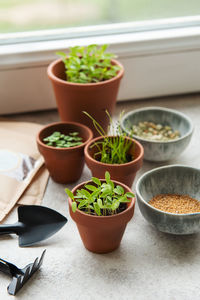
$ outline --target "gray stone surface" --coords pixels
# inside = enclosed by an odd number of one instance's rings
[[[43,249],[47,249],[46,257],[42,268],[19,293],[15,298],[22,300],[98,300],[102,299],[139,300],[153,299],[166,300],[195,300],[200,299],[199,277],[200,271],[200,234],[185,236],[175,236],[162,233],[147,223],[141,214],[136,203],[135,215],[128,225],[119,249],[112,253],[103,255],[93,254],[87,251],[83,246],[75,225],[69,217],[67,202],[67,198],[64,191],[65,185],[56,184],[50,179],[45,194],[43,204],[59,211],[69,218],[68,224],[58,233],[46,241],[34,247],[24,248],[19,248],[17,244],[17,238],[13,236],[0,237],[0,257],[4,258],[15,263],[21,267],[40,255]],[[178,109],[186,114],[194,121],[195,129],[190,145],[178,158],[168,162],[168,164],[174,163],[190,165],[196,167],[200,166],[200,157],[199,153],[200,145],[200,120],[199,116],[200,110],[200,95],[193,95],[142,101],[121,103],[116,108],[116,117],[123,108],[127,111],[141,107],[155,105]],[[26,121],[31,121],[45,124],[58,120],[58,116],[55,111],[27,114],[16,116],[8,116],[8,118]],[[11,299],[6,290],[10,278],[2,273],[0,277],[0,300]],[[135,182],[142,173],[154,167],[164,165],[164,163],[157,163],[145,162],[142,169],[138,173]],[[80,182],[89,178],[91,173],[85,166]],[[16,211],[15,209],[6,222],[12,222],[16,220]],[[69,189],[75,185],[68,185]]]

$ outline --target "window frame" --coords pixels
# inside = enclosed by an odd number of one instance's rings
[[[19,38],[18,42],[14,42],[18,34],[11,35],[0,48],[0,90],[1,100],[0,102],[2,114],[33,110],[47,109],[56,107],[52,90],[46,75],[45,71],[49,63],[56,58],[55,51],[64,51],[71,46],[76,45],[85,45],[93,43],[102,44],[106,43],[110,44],[109,51],[116,53],[119,60],[125,65],[125,76],[123,80],[119,95],[118,100],[125,100],[138,99],[187,93],[198,92],[200,88],[197,78],[200,78],[200,68],[197,67],[200,60],[200,16],[171,19],[162,20],[94,26],[85,27],[81,33],[79,28],[73,28],[69,30],[63,30],[62,35],[57,35],[60,30],[54,30],[58,37],[53,39],[53,35],[42,39],[44,32],[40,32],[24,33]],[[8,88],[13,77],[18,79],[12,83],[12,90]],[[32,87],[32,81],[35,81],[36,89]],[[41,36],[38,41],[38,34]],[[27,97],[30,99],[27,104]],[[1,43],[3,40],[1,36]]]
[[[119,34],[140,32],[160,30],[167,29],[171,29],[187,27],[187,28],[196,26],[200,25],[200,16],[192,16],[173,18],[152,20],[132,22],[127,22],[107,24],[88,26],[74,27],[55,29],[45,30],[31,31],[10,33],[6,33],[0,34],[0,45],[6,45],[22,43],[36,42],[47,41],[60,40],[81,38],[99,36],[111,35]]]

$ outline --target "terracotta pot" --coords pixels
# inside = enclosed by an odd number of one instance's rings
[[[131,161],[127,163],[121,164],[111,164],[103,163],[94,159],[94,154],[99,151],[97,147],[96,146],[90,147],[96,142],[103,141],[103,137],[98,137],[93,139],[89,142],[85,148],[84,152],[85,156],[85,160],[88,167],[91,171],[93,176],[99,178],[103,178],[107,170],[110,174],[112,179],[123,183],[130,187],[132,186],[137,171],[141,168],[143,161],[144,151],[142,145],[137,141],[131,138],[127,137],[125,138],[131,140],[133,143],[129,150],[129,154],[135,158]],[[112,136],[108,137],[112,138]]]
[[[127,209],[120,213],[112,216],[97,216],[89,215],[78,209],[73,213],[71,208],[72,200],[68,197],[70,216],[75,221],[84,245],[89,251],[96,253],[107,253],[112,251],[118,248],[120,244],[123,235],[127,224],[131,219],[133,217],[135,204],[135,198],[131,198],[131,202],[127,203]],[[87,183],[93,184],[90,180],[89,182],[84,182],[80,184],[73,188],[72,193],[75,194],[77,189],[81,189]],[[125,192],[133,192],[127,186],[116,181],[112,181],[117,185],[120,185],[124,188]],[[100,180],[104,182],[106,180]]]
[[[50,64],[47,70],[48,77],[49,77],[52,83],[57,103],[59,114],[62,121],[70,121],[79,122],[91,128],[95,136],[99,135],[93,125],[91,120],[87,116],[82,113],[85,111],[92,115],[96,121],[100,123],[106,132],[109,124],[109,119],[104,111],[107,109],[111,116],[114,110],[118,91],[120,82],[122,77],[124,73],[124,69],[122,65],[116,60],[112,60],[113,64],[119,65],[121,68],[116,77],[108,80],[97,83],[93,83],[83,84],[67,82],[66,77],[64,64],[62,60],[58,59]]]
[[[84,163],[84,148],[87,143],[92,139],[93,135],[91,130],[87,127],[81,124],[73,122],[59,122],[57,123],[53,123],[46,126],[38,133],[37,138],[37,144],[39,151],[43,156],[45,161],[45,164],[53,180],[59,183],[69,183],[77,181],[80,177],[83,169]],[[51,146],[47,146],[43,141],[44,138],[50,135],[56,131],[58,131],[66,135],[72,132],[79,132],[79,136],[83,138],[83,144],[74,147],[66,148],[56,148]]]

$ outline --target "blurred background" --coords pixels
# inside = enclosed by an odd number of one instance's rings
[[[200,14],[200,0],[117,0],[50,0],[0,0],[0,32],[3,33],[24,31],[46,29],[73,27],[85,25],[92,25],[114,23],[133,21],[139,21],[157,19],[170,18],[184,16],[191,16]]]

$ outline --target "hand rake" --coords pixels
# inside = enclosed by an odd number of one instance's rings
[[[42,264],[45,253],[46,250],[44,250],[40,258],[41,259],[36,258],[34,262],[27,265],[22,269],[17,268],[15,265],[2,259],[0,259],[0,271],[1,271],[12,276],[12,280],[7,289],[9,294],[11,295],[15,295],[31,277],[40,267]]]

